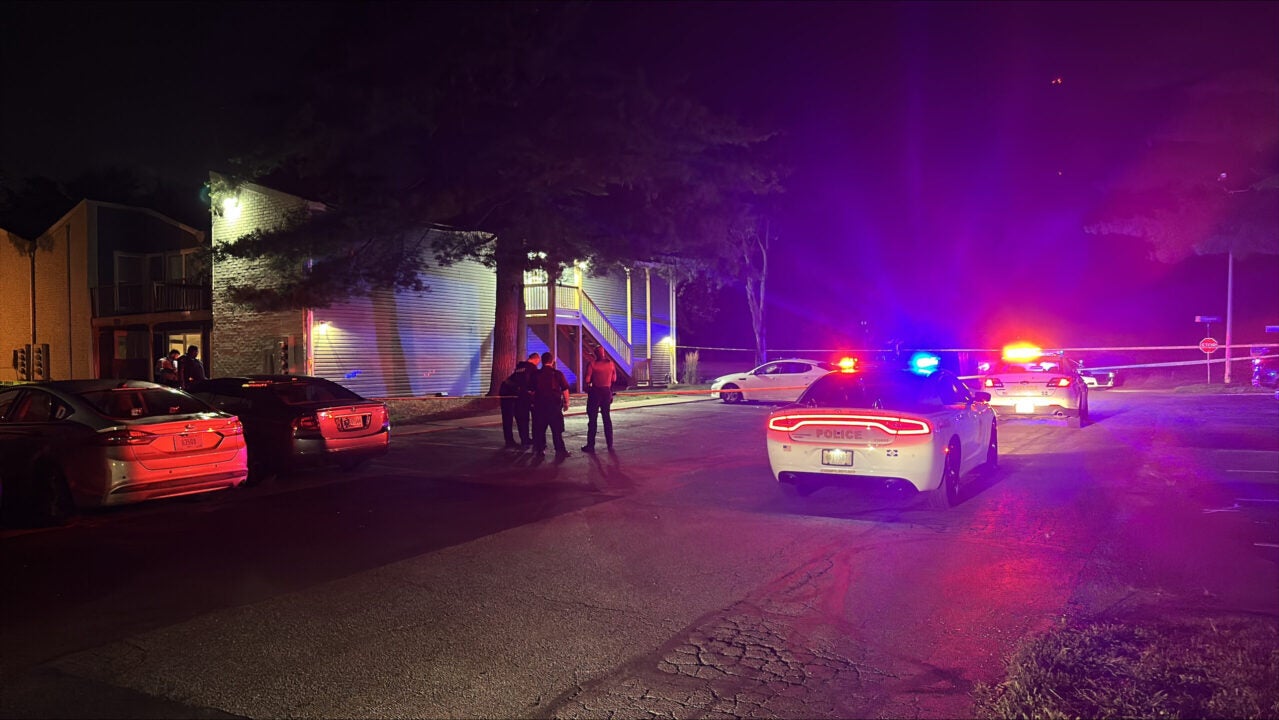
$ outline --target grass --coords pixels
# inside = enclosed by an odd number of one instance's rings
[[[1279,625],[1273,620],[1209,620],[1173,624],[1167,623],[1144,626],[1104,623],[1057,629],[1025,642],[1008,662],[1007,678],[995,686],[979,685],[973,693],[979,718],[1037,718],[1048,720],[1075,718],[1279,718]]]
[[[392,422],[397,425],[439,421],[475,416],[500,414],[499,398],[486,396],[428,396],[416,398],[398,398],[384,399],[390,411]],[[630,402],[661,398],[710,398],[709,384],[693,385],[679,385],[668,388],[633,388],[617,393],[614,400],[614,407],[624,406]],[[586,408],[586,394],[573,394],[570,401],[570,409]]]

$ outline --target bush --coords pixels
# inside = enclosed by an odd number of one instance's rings
[[[699,373],[699,351],[693,350],[685,353],[681,376],[681,381],[685,384],[698,384],[700,380]]]

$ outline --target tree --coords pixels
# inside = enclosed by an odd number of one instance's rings
[[[144,176],[131,169],[114,166],[105,166],[87,170],[63,182],[51,178],[39,176],[28,177],[13,186],[0,187],[0,226],[27,237],[36,238],[67,212],[83,200],[110,202],[154,210],[197,228],[206,228],[208,210],[199,197],[199,186],[180,187],[154,176]]]
[[[727,179],[726,168],[738,168],[737,180],[769,175],[766,170],[750,171],[750,149],[770,137],[713,113],[692,100],[651,88],[641,73],[622,73],[597,62],[585,63],[563,47],[577,19],[577,5],[482,5],[456,29],[455,54],[436,52],[421,72],[392,74],[357,53],[360,62],[324,76],[327,90],[306,104],[281,152],[259,153],[240,165],[250,177],[285,178],[286,188],[328,204],[329,211],[294,215],[283,229],[259,232],[218,249],[227,256],[258,258],[286,270],[279,288],[233,288],[233,298],[260,307],[317,306],[377,287],[419,289],[424,228],[450,228],[436,235],[432,250],[438,263],[472,259],[493,267],[497,278],[492,389],[516,362],[516,338],[524,271],[543,268],[553,278],[575,260],[591,259],[593,267],[682,255],[698,225],[680,225],[726,195],[712,186]],[[310,268],[297,264],[296,257],[312,258]]]
[[[1192,254],[1233,254],[1242,258],[1252,253],[1279,254],[1279,81],[1249,73],[1237,73],[1212,78],[1183,88],[1173,109],[1173,120],[1151,138],[1144,160],[1112,188],[1109,205],[1084,231],[1094,234],[1129,236],[1147,241],[1158,261],[1174,263]]]

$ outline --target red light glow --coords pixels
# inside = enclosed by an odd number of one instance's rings
[[[780,415],[769,419],[768,429],[784,432],[792,432],[809,425],[861,427],[878,429],[890,435],[926,435],[932,432],[931,425],[926,421],[917,419],[894,416],[824,414],[805,414]]]
[[[1008,362],[1027,362],[1032,361],[1040,357],[1043,353],[1041,348],[1032,344],[1023,342],[1008,344],[1003,348],[1002,359]]]

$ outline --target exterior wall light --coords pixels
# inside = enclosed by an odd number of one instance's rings
[[[241,211],[241,207],[237,197],[232,196],[223,199],[222,203],[223,217],[230,221],[235,221],[240,217]]]

